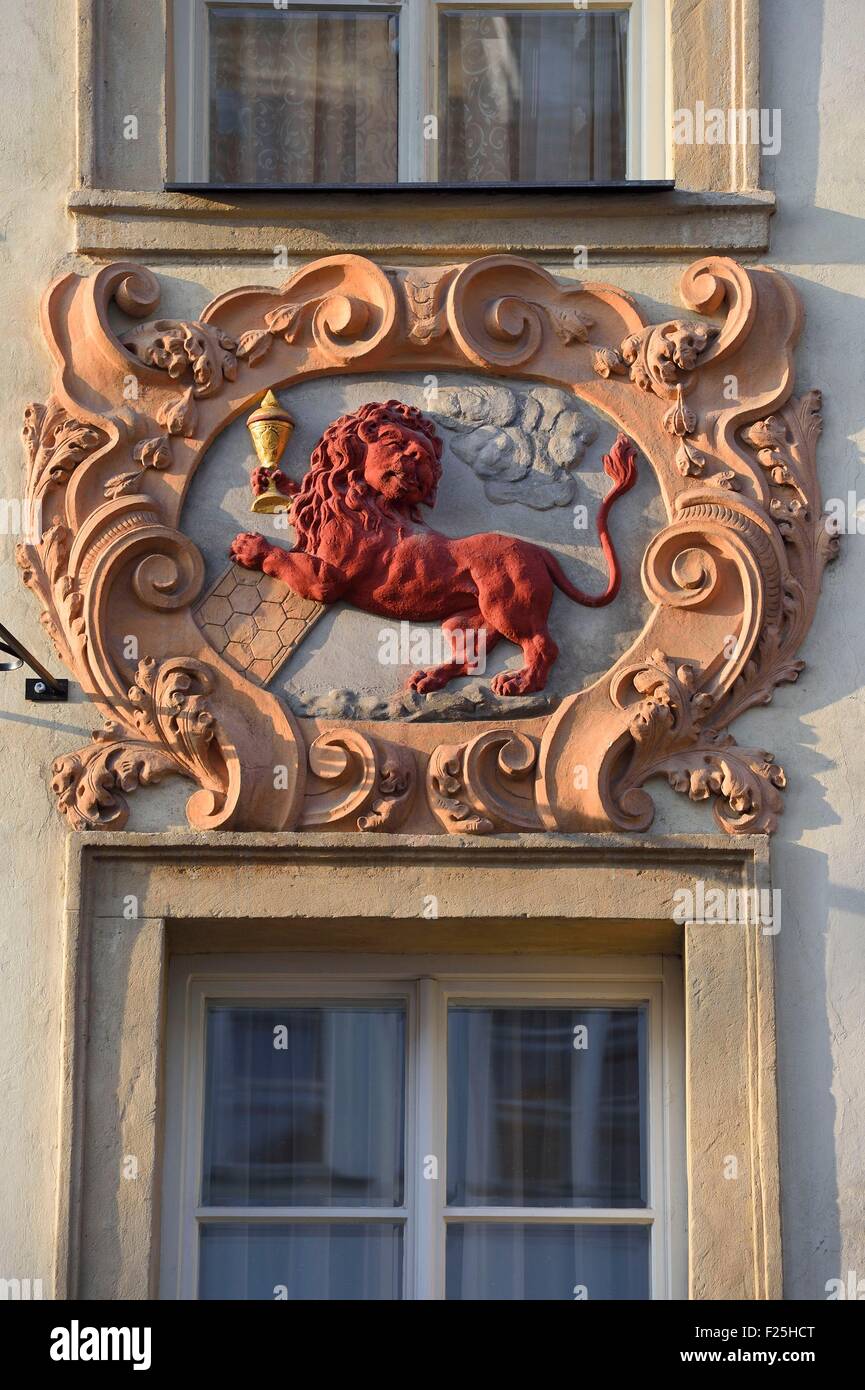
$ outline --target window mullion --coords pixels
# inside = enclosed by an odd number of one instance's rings
[[[443,1217],[445,1173],[446,1033],[443,1027],[443,996],[436,980],[424,977],[419,983],[418,1029],[417,1036],[416,1152],[413,1156],[416,1179],[414,1189],[417,1194],[415,1209],[415,1298],[423,1301],[438,1300],[444,1298],[444,1250],[445,1230]]]

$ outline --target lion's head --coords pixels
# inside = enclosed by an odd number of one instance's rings
[[[417,520],[417,507],[434,503],[441,470],[442,443],[433,424],[420,411],[393,399],[385,403],[369,403],[337,420],[326,429],[311,455],[311,463],[291,511],[298,549],[320,552],[323,528],[332,522],[373,531],[411,517]]]

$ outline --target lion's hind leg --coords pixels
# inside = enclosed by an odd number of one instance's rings
[[[500,638],[500,634],[489,626],[478,609],[454,614],[442,624],[442,631],[450,647],[452,660],[427,670],[417,670],[407,679],[406,688],[422,693],[429,693],[443,688],[451,679],[484,671],[485,655]]]
[[[524,695],[544,690],[549,673],[559,653],[559,648],[545,629],[520,643],[526,664],[517,670],[504,670],[492,679],[491,686],[494,693],[501,696]]]
[[[491,680],[491,690],[498,696],[514,696],[530,694],[544,689],[551,669],[558,655],[558,648],[546,626],[553,595],[553,586],[543,554],[538,547],[524,542],[508,541],[492,558],[496,563],[487,563],[481,572],[474,575],[478,590],[480,607],[497,631],[506,639],[522,649],[525,665],[516,670],[504,670]]]

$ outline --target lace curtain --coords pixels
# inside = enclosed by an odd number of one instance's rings
[[[441,14],[439,34],[439,109],[444,126],[438,178],[451,182],[523,182],[596,181],[623,179],[626,175],[626,97],[627,13],[602,14],[517,11],[497,14],[479,11],[449,11]]]
[[[220,183],[354,184],[397,181],[397,126],[398,122],[396,20],[393,14],[343,11],[293,13],[231,9],[210,11],[210,181]]]

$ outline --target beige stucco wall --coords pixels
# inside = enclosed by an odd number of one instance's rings
[[[776,946],[785,1273],[788,1298],[824,1297],[824,1283],[853,1269],[865,1278],[865,1198],[861,1156],[865,1149],[865,857],[861,842],[865,779],[859,714],[863,673],[865,543],[853,535],[826,580],[824,600],[802,654],[809,664],[797,686],[781,687],[771,708],[752,712],[736,725],[738,740],[770,748],[789,771],[787,806],[774,847],[774,883],[782,891],[782,929]],[[859,348],[865,317],[865,127],[861,99],[865,76],[860,0],[763,0],[762,102],[783,111],[782,154],[765,163],[762,182],[779,195],[768,261],[790,275],[802,293],[808,321],[798,358],[799,387],[824,389],[826,428],[819,458],[827,497],[859,489],[865,432],[865,380]],[[0,679],[0,763],[4,776],[0,934],[0,1277],[42,1278],[48,1293],[52,1258],[60,1076],[61,884],[64,830],[53,808],[46,777],[53,757],[80,745],[96,718],[80,699],[63,708],[26,705],[21,673]],[[37,328],[40,291],[59,269],[89,265],[72,257],[73,231],[64,206],[75,170],[75,8],[71,0],[32,0],[4,14],[2,81],[15,92],[11,113],[0,127],[0,250],[4,369],[0,376],[4,446],[0,454],[0,498],[15,499],[20,491],[19,419],[24,402],[46,395],[51,367]],[[214,294],[237,285],[283,278],[261,261],[202,265],[154,261],[164,287],[161,313],[195,315]],[[604,267],[602,275],[654,305],[675,305],[682,262],[650,259]],[[0,552],[4,621],[44,658],[49,654],[33,601],[19,584],[12,556],[16,537],[4,535]],[[172,787],[138,794],[130,829],[176,824],[184,798]],[[658,831],[715,829],[708,811],[657,788]],[[139,159],[142,151],[118,144],[117,158]]]

